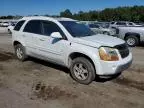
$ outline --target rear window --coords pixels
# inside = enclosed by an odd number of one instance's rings
[[[19,31],[22,26],[23,25],[25,21],[23,20],[21,21],[19,21],[16,25],[14,29],[14,30]]]

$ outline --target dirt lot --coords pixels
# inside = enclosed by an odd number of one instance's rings
[[[0,33],[0,108],[144,108],[144,50],[144,46],[137,47],[132,49],[134,60],[133,64],[130,68],[117,78],[112,80],[103,80],[95,81],[91,84],[86,86],[79,84],[73,80],[69,75],[69,70],[63,67],[39,60],[31,58],[25,62],[21,62],[16,59],[13,54],[13,49],[11,43],[11,36],[6,33]]]

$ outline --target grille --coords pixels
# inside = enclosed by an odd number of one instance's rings
[[[119,50],[117,51],[119,51],[122,58],[126,58],[129,54],[129,50],[127,44],[125,43],[126,44],[116,45],[115,48]]]

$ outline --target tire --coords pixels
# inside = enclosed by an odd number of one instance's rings
[[[18,44],[14,46],[15,50],[15,54],[18,60],[23,61],[25,61],[27,57],[25,50],[25,48],[20,44]]]
[[[11,34],[10,28],[9,30],[8,28],[8,33]]]
[[[94,80],[96,75],[94,67],[91,62],[87,59],[83,57],[77,57],[79,58],[75,58],[72,62],[70,68],[70,72],[73,79],[82,84],[88,85],[89,84]]]
[[[138,37],[134,36],[127,36],[126,38],[126,42],[130,47],[134,47],[138,45],[139,44],[139,40]]]

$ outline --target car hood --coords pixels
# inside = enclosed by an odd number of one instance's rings
[[[81,44],[87,45],[88,46],[100,48],[98,47],[102,46],[106,46],[113,47],[117,45],[123,44],[126,42],[121,39],[114,37],[106,35],[101,34],[97,34],[97,35],[82,37],[78,38],[74,38],[73,41],[74,42]]]

